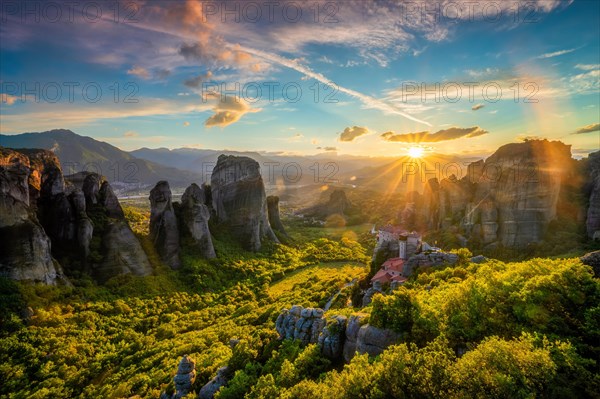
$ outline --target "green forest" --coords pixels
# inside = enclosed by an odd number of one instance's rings
[[[418,270],[405,285],[386,295],[376,294],[371,304],[363,308],[352,298],[368,277],[374,238],[359,231],[293,226],[286,244],[268,244],[258,253],[245,252],[224,231],[213,234],[218,258],[211,260],[199,259],[191,245],[183,243],[183,267],[176,272],[161,264],[148,238],[146,209],[125,206],[125,214],[153,263],[155,274],[147,277],[119,276],[100,286],[84,275],[71,279],[73,286],[46,286],[0,280],[0,398],[155,398],[174,392],[173,378],[179,361],[185,353],[195,360],[197,373],[190,399],[226,364],[229,381],[217,394],[217,398],[499,398],[573,398],[600,397],[600,284],[592,269],[577,258],[537,258],[521,262],[490,261],[480,264],[469,263],[470,255],[463,250],[458,265]],[[336,294],[324,317],[359,314],[371,325],[400,333],[401,341],[378,356],[356,355],[349,364],[324,358],[316,344],[303,346],[297,341],[279,339],[274,323],[281,310],[296,305],[322,308]]]

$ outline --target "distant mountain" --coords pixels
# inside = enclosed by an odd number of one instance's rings
[[[36,148],[50,150],[57,155],[62,165],[64,174],[71,174],[83,171],[91,171],[104,175],[117,188],[125,189],[153,185],[160,180],[166,180],[174,187],[187,187],[191,182],[201,182],[201,173],[182,170],[169,166],[139,158],[112,145],[89,137],[81,136],[69,130],[60,129],[37,133],[26,133],[15,135],[0,135],[0,146],[17,149],[22,148]]]
[[[265,185],[272,188],[286,186],[288,190],[294,187],[316,184],[332,184],[349,183],[354,172],[368,167],[375,168],[391,162],[392,158],[380,157],[365,157],[325,153],[305,156],[280,153],[250,152],[222,150],[181,148],[172,150],[165,148],[152,149],[142,148],[129,152],[133,156],[157,163],[166,164],[185,170],[202,172],[204,175],[214,167],[220,154],[250,157],[259,163]]]

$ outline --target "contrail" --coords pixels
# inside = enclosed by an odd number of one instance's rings
[[[346,94],[359,100],[364,104],[371,108],[375,108],[390,113],[400,115],[411,120],[429,126],[433,126],[427,122],[414,117],[404,112],[396,106],[387,103],[371,96],[338,85],[322,74],[315,72],[308,67],[300,64],[293,60],[274,54],[246,47],[235,47],[229,44],[228,47],[246,52],[267,60],[297,71],[322,83],[336,88],[341,92]]]

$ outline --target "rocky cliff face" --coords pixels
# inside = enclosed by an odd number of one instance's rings
[[[151,191],[149,199],[151,204],[150,233],[152,239],[163,261],[168,264],[171,268],[176,269],[180,268],[179,245],[179,234],[177,218],[171,201],[172,195],[168,182],[164,181],[159,181]]]
[[[364,318],[360,316],[352,316],[348,319],[343,316],[336,316],[328,320],[324,319],[324,313],[322,309],[305,308],[296,305],[289,309],[283,309],[276,321],[276,329],[281,339],[298,339],[304,344],[315,343],[320,346],[322,354],[333,360],[343,358],[348,363],[356,353],[368,353],[373,356],[380,354],[389,346],[399,342],[400,335],[390,330],[377,328],[364,323]]]
[[[461,226],[468,238],[476,240],[485,245],[494,245],[501,244],[507,247],[522,247],[528,244],[541,241],[549,222],[555,218],[562,183],[571,164],[570,146],[557,141],[533,140],[527,142],[510,144],[500,147],[494,154],[484,161],[475,162],[469,166],[467,175],[460,180],[453,176],[438,182],[436,178],[429,180],[424,192],[422,215],[433,228],[447,228],[451,226]]]
[[[17,280],[28,280],[53,284],[62,278],[62,270],[52,257],[50,239],[39,222],[35,210],[37,206],[35,198],[39,196],[38,191],[41,187],[41,178],[44,174],[44,169],[36,164],[32,167],[30,159],[27,155],[8,149],[0,148],[0,216],[0,239],[3,248],[0,254],[0,275]],[[58,160],[49,153],[44,155],[58,167]],[[35,184],[32,188],[29,181]]]
[[[315,205],[302,211],[301,211],[304,215],[324,219],[332,215],[348,216],[348,214],[356,212],[356,210],[352,203],[349,201],[344,190],[340,189],[334,189],[330,194],[327,202]]]
[[[67,176],[67,180],[71,185],[69,189],[72,206],[72,214],[76,215],[76,233],[77,241],[81,251],[86,254],[85,258],[85,268],[96,281],[103,282],[114,276],[122,274],[131,274],[145,277],[153,272],[148,258],[127,222],[120,204],[109,183],[101,176],[94,173],[82,173],[72,178]],[[92,237],[97,237],[96,244],[93,248],[90,244]]]
[[[53,284],[64,276],[58,261],[69,258],[71,268],[89,272],[95,278],[102,281],[120,273],[133,273],[139,275],[151,274],[149,261],[126,222],[121,208],[109,184],[105,182],[101,185],[102,177],[92,174],[80,174],[73,182],[65,180],[58,160],[52,152],[41,150],[19,150],[0,149],[0,166],[1,208],[0,229],[3,243],[9,243],[0,258],[2,274],[14,279],[39,281]],[[97,234],[99,247],[92,250],[92,239]],[[90,215],[97,219],[95,226]]]
[[[588,164],[588,168],[589,196],[589,204],[587,209],[586,228],[589,238],[600,240],[600,151],[589,155]]]
[[[262,245],[262,241],[266,238],[276,242],[278,241],[269,224],[265,190],[258,163],[251,158],[220,155],[211,177],[212,204],[219,224],[226,224],[234,236],[238,238],[245,248],[252,251],[259,251]]]
[[[268,219],[270,224],[272,228],[285,236],[287,236],[285,229],[280,219],[279,200],[279,196],[267,196]]]
[[[208,224],[210,217],[210,211],[205,202],[206,200],[204,190],[194,183],[186,189],[181,199],[180,216],[180,224],[182,232],[190,236],[205,258],[212,258],[216,257]]]

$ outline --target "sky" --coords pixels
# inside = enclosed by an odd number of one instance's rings
[[[49,2],[2,0],[0,32],[0,134],[14,134],[64,128],[131,150],[143,147],[183,147],[312,154],[324,152],[372,156],[400,156],[416,145],[428,152],[481,156],[491,154],[499,145],[531,138],[545,138],[570,144],[575,155],[581,156],[600,148],[600,0],[539,0],[515,2],[510,0],[370,1],[164,1],[160,0]]]

